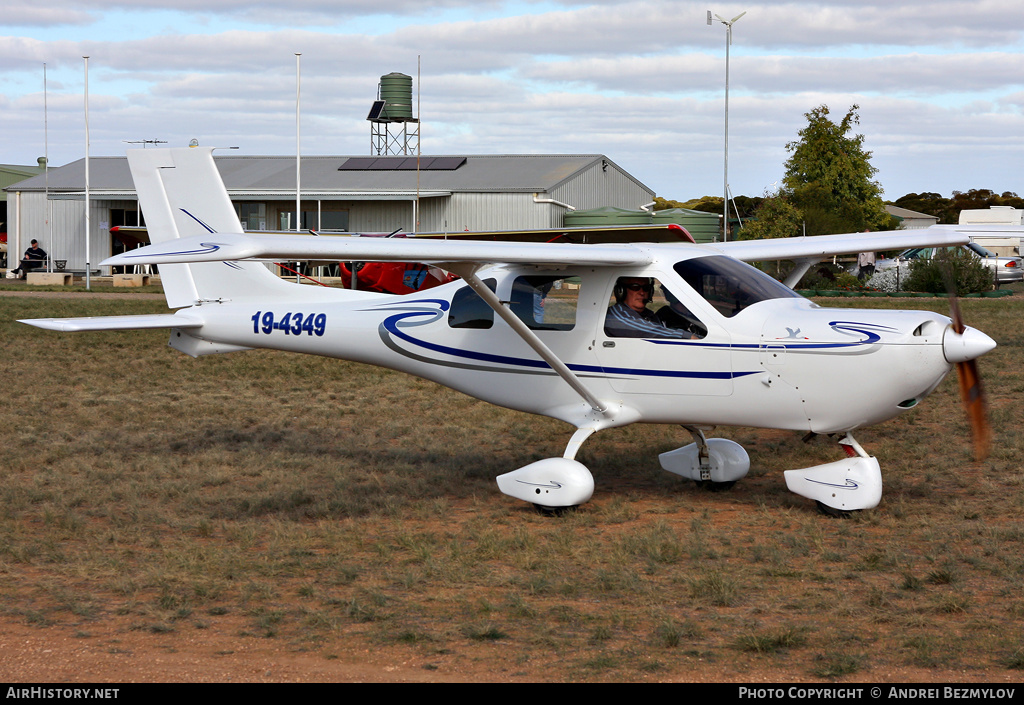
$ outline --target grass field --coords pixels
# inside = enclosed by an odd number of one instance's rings
[[[7,385],[0,416],[5,433],[0,490],[0,625],[107,654],[202,649],[203,640],[219,644],[209,660],[259,649],[317,664],[364,662],[382,670],[391,662],[435,679],[579,681],[792,680],[1019,680],[1024,666],[1024,473],[1021,468],[1024,382],[1024,296],[961,302],[966,319],[998,340],[999,347],[981,361],[995,434],[993,456],[976,465],[952,377],[919,407],[886,424],[859,432],[858,441],[881,462],[886,489],[880,506],[845,520],[828,519],[786,489],[781,471],[838,459],[842,454],[829,438],[803,444],[798,433],[719,428],[751,452],[751,474],[728,493],[706,493],[659,468],[656,455],[691,441],[681,428],[639,425],[598,433],[579,455],[598,483],[593,502],[563,518],[546,518],[498,492],[493,477],[535,460],[561,454],[572,429],[558,422],[499,409],[421,380],[356,364],[264,351],[191,359],[166,347],[166,331],[58,335],[16,324],[16,318],[163,312],[161,301],[3,298],[0,341]],[[942,300],[850,299],[836,305],[921,307],[946,312]],[[128,660],[116,661],[111,680],[160,678]],[[31,679],[5,644],[0,681]],[[856,380],[835,379],[836,404],[857,392]]]

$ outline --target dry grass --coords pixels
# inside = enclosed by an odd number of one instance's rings
[[[355,364],[262,351],[192,360],[166,347],[164,331],[61,335],[14,324],[14,318],[161,312],[162,302],[4,298],[0,338],[9,391],[0,419],[7,430],[0,490],[0,622],[89,644],[100,625],[112,625],[119,638],[92,645],[112,651],[137,638],[173,641],[192,634],[228,636],[239,650],[265,641],[321,661],[386,654],[431,674],[487,680],[747,680],[756,672],[771,680],[1017,680],[1022,666],[1024,473],[1021,469],[1024,377],[1024,297],[962,302],[967,319],[996,338],[1001,346],[982,361],[996,437],[992,458],[975,465],[952,379],[918,408],[857,437],[881,461],[886,487],[882,505],[848,520],[830,520],[785,489],[781,471],[840,457],[827,439],[803,445],[796,434],[745,429],[720,430],[750,450],[752,473],[729,493],[708,494],[658,468],[656,454],[689,442],[688,433],[668,427],[637,426],[597,433],[579,455],[598,481],[595,499],[575,514],[552,520],[497,492],[493,476],[562,451],[571,429],[557,422],[498,409],[423,381]],[[899,305],[944,308],[942,301],[900,300]],[[837,404],[856,382],[836,380]],[[18,680],[18,672],[0,667],[3,679]],[[884,306],[868,299],[837,304]]]

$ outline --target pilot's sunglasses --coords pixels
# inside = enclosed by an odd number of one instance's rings
[[[625,288],[631,291],[653,291],[653,286],[649,284],[633,283],[625,284]]]

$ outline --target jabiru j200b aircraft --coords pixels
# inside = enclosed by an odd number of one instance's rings
[[[694,442],[659,457],[663,468],[712,488],[727,486],[746,475],[750,459],[739,443],[704,435],[715,426],[751,426],[839,436],[847,457],[831,463],[784,472],[788,488],[833,514],[875,507],[883,493],[880,466],[852,437],[857,429],[885,421],[919,404],[957,364],[977,412],[979,386],[973,360],[996,346],[990,337],[951,318],[925,311],[889,311],[822,308],[790,288],[808,267],[833,254],[967,243],[970,231],[957,227],[715,244],[578,244],[243,234],[209,149],[130,150],[129,161],[153,244],[106,260],[103,265],[159,264],[170,314],[23,321],[57,331],[170,328],[170,346],[192,356],[267,348],[339,358],[395,369],[426,378],[497,405],[559,419],[576,427],[562,456],[534,462],[496,478],[501,492],[550,511],[586,503],[594,493],[594,477],[575,457],[583,442],[596,431],[638,422],[683,425]],[[461,280],[402,296],[295,284],[276,277],[262,262],[278,259],[428,263],[459,275]],[[791,279],[782,284],[745,262],[790,259],[799,264]],[[836,398],[836,380],[857,380],[858,395]]]

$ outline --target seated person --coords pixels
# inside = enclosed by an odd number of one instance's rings
[[[653,299],[654,283],[649,277],[622,277],[617,281],[614,292],[616,303],[607,310],[604,333],[611,337],[655,338],[690,338],[689,331],[670,328],[660,321],[654,312],[647,308],[647,304]]]
[[[44,265],[47,257],[47,253],[43,249],[39,247],[37,239],[32,239],[30,248],[26,249],[22,262],[21,260],[20,266],[12,271],[20,277],[24,274]]]

